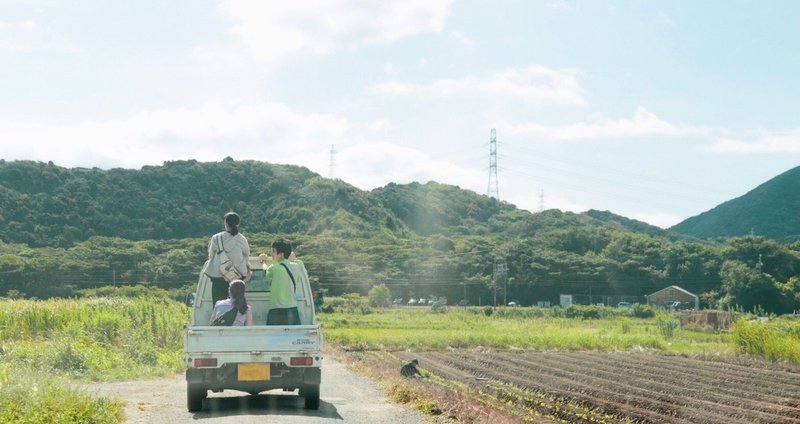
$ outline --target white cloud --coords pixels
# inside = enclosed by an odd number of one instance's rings
[[[42,31],[38,24],[29,20],[18,22],[0,22],[0,52],[15,53],[28,52],[36,49],[42,45]]]
[[[451,34],[459,41],[465,45],[467,46],[471,46],[475,44],[474,40],[467,36],[461,32],[457,31],[453,31]]]
[[[27,20],[14,22],[4,22],[0,21],[0,53],[17,54],[21,54],[41,51],[45,50],[49,52],[73,54],[82,52],[83,48],[69,44],[65,37],[60,37],[52,33],[47,27],[43,27],[35,21]]]
[[[352,141],[351,125],[347,120],[324,114],[303,114],[277,103],[261,103],[246,105],[211,103],[198,108],[165,109],[143,112],[124,119],[63,125],[54,125],[35,123],[0,122],[0,157],[9,160],[27,160],[52,161],[61,166],[138,168],[144,165],[158,165],[164,161],[194,159],[201,161],[218,161],[228,156],[238,160],[250,159],[276,163],[287,163],[305,166],[321,175],[328,176],[331,144],[335,146],[335,176],[363,189],[371,189],[393,182],[399,183],[436,181],[448,184],[459,183],[464,189],[479,190],[485,183],[485,170],[464,168],[430,156],[422,151],[385,142]],[[390,127],[390,121],[383,119],[364,125],[370,130],[383,131]]]
[[[350,164],[345,167],[337,168],[336,176],[362,189],[370,189],[391,183],[406,183],[415,182],[425,183],[432,180],[440,183],[458,185],[463,188],[472,190],[485,185],[485,171],[461,167],[433,157],[422,151],[385,142],[360,142],[337,150],[336,164]]]
[[[319,2],[293,1],[287,2],[265,2],[241,0],[223,0],[220,9],[235,21],[232,32],[240,38],[256,58],[267,61],[273,61],[293,52],[306,51],[321,54],[329,53],[342,48],[354,48],[365,45],[391,43],[401,38],[422,33],[442,31],[452,0],[412,0],[400,2],[361,2],[350,0],[334,0]]]
[[[577,79],[582,75],[581,71],[574,69],[564,69],[558,70],[540,66],[530,66],[526,68],[511,68],[503,70],[485,78],[470,76],[458,79],[442,79],[426,85],[393,81],[373,86],[370,91],[378,94],[427,96],[436,97],[467,96],[499,96],[518,99],[535,104],[553,104],[583,106],[587,103],[583,97],[583,90]]]
[[[367,125],[367,128],[372,131],[385,131],[393,128],[392,123],[387,119],[381,119],[376,121],[372,122]]]
[[[749,141],[733,138],[721,138],[709,145],[701,149],[714,153],[723,154],[784,153],[796,154],[800,153],[800,129],[796,130],[772,132],[760,131],[755,135],[755,140]]]
[[[569,3],[565,0],[556,0],[550,3],[550,7],[555,10],[565,12],[573,12],[577,11],[577,7],[573,4]]]
[[[503,128],[504,132],[511,134],[532,134],[543,138],[555,140],[567,140],[621,138],[648,136],[682,136],[705,135],[722,130],[705,127],[692,126],[681,124],[674,124],[663,120],[640,105],[635,112],[632,118],[612,120],[601,116],[594,117],[588,121],[559,126],[549,126],[535,123],[517,124],[501,122],[498,126]]]
[[[627,218],[629,218],[637,220],[665,229],[669,228],[681,222],[683,218],[667,213],[634,213]]]
[[[125,119],[64,125],[52,125],[33,123],[12,123],[0,122],[0,139],[5,140],[0,150],[0,157],[11,159],[52,160],[62,166],[112,166],[135,167],[147,164],[158,164],[165,160],[182,159],[219,160],[228,155],[237,159],[258,159],[271,162],[286,163],[302,162],[302,156],[323,151],[325,146],[346,140],[349,125],[346,120],[323,114],[301,114],[279,103],[259,103],[251,105],[234,105],[208,104],[196,109],[184,108],[143,112]]]
[[[196,66],[200,66],[204,69],[213,69],[225,71],[234,71],[242,68],[246,66],[246,60],[239,54],[226,47],[220,46],[196,46],[190,52],[190,57],[197,62]]]

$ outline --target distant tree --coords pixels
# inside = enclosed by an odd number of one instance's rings
[[[391,292],[388,287],[384,284],[380,284],[375,286],[374,286],[369,290],[368,297],[372,306],[379,307],[387,307],[391,305],[392,300],[391,296]]]
[[[719,307],[720,293],[716,290],[712,290],[707,292],[704,292],[698,295],[702,305],[703,305],[711,309],[715,309]]]
[[[785,283],[777,285],[786,302],[786,310],[794,311],[796,309],[800,309],[800,277],[797,276],[793,276]]]
[[[719,303],[724,307],[733,307],[738,306],[747,311],[753,311],[757,306],[768,312],[780,313],[783,302],[782,295],[777,286],[776,281],[773,277],[739,261],[727,261],[723,264],[720,274],[722,282],[721,290],[722,296]]]

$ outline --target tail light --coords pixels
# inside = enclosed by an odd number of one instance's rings
[[[293,366],[309,366],[313,365],[313,358],[311,357],[291,357],[290,360],[290,364]]]
[[[194,368],[209,367],[216,367],[217,365],[217,358],[195,358],[194,361]]]

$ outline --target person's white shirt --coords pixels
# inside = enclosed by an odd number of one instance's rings
[[[221,278],[222,276],[219,270],[220,262],[218,252],[223,248],[230,259],[241,275],[246,276],[248,272],[248,260],[250,253],[250,249],[249,244],[245,236],[240,233],[233,235],[226,231],[223,231],[211,237],[208,247],[208,251],[210,262],[206,273],[211,277]]]

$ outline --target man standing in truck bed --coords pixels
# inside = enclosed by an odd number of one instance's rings
[[[267,325],[299,325],[300,323],[295,292],[296,282],[301,276],[292,274],[289,258],[292,252],[292,244],[286,239],[277,239],[271,245],[271,252],[273,264],[266,270],[265,277],[270,285],[270,296],[268,304],[269,310],[267,317]]]

